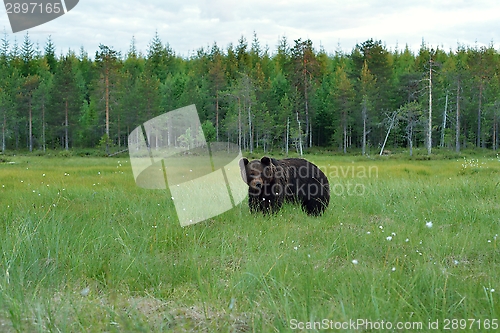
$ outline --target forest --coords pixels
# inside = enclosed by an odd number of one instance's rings
[[[423,40],[418,52],[405,48],[388,49],[382,41],[370,39],[355,46],[350,52],[338,51],[330,54],[310,40],[279,38],[274,50],[261,45],[255,32],[249,42],[243,35],[237,43],[222,47],[215,44],[198,50],[189,56],[180,56],[156,33],[149,43],[145,54],[136,49],[134,36],[126,55],[114,50],[112,46],[100,45],[95,55],[90,56],[84,48],[58,55],[56,46],[49,37],[43,47],[34,44],[27,32],[22,42],[12,41],[5,32],[0,47],[0,94],[1,152],[87,149],[105,149],[106,153],[127,149],[128,133],[147,120],[169,111],[192,104],[196,105],[207,141],[234,142],[245,151],[283,152],[295,151],[301,154],[314,147],[342,153],[377,154],[384,149],[407,149],[411,155],[414,147],[426,148],[428,154],[436,147],[457,151],[467,148],[497,149],[500,112],[500,52],[491,44],[487,47],[460,45],[454,50],[430,47]]]

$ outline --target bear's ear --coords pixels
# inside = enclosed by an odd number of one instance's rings
[[[269,157],[265,156],[261,158],[261,162],[262,164],[267,166],[271,164],[271,159]]]
[[[244,182],[248,184],[248,180],[246,170],[246,166],[247,166],[249,162],[247,158],[243,158],[239,160],[240,172],[242,178]]]

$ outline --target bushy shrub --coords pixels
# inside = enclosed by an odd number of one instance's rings
[[[73,152],[70,150],[63,150],[58,153],[59,158],[60,157],[71,157],[73,156]]]

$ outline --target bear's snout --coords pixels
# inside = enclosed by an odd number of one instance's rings
[[[255,179],[250,182],[250,186],[256,189],[261,189],[263,185],[262,181],[260,180]]]
[[[279,210],[284,202],[299,203],[307,214],[315,216],[322,215],[328,206],[330,199],[330,194],[328,178],[316,165],[304,159],[294,158],[289,158],[280,160],[264,157],[260,160],[247,161],[249,159],[242,159],[240,164],[242,177],[245,182],[249,187],[249,207],[251,212],[275,213]]]

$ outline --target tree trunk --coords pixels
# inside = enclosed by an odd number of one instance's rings
[[[109,154],[109,137],[110,139],[109,130],[109,69],[106,69],[105,74],[105,101],[106,125],[105,123],[106,129],[105,127],[106,135],[106,154]]]
[[[19,149],[20,139],[19,124],[16,120],[15,126],[16,140],[15,147],[17,151]]]
[[[496,150],[498,149],[498,120],[496,112],[496,109],[494,115],[493,133],[493,149]]]
[[[240,151],[241,151],[242,147],[242,130],[241,113],[241,106],[240,99],[238,96],[238,143]]]
[[[493,129],[492,142],[492,146],[493,150],[497,150],[499,145],[499,140],[498,136],[499,124],[498,120],[500,113],[498,109],[500,105],[499,103],[495,103],[493,107]]]
[[[367,113],[366,96],[364,96],[363,101],[362,113],[363,125],[363,129],[362,148],[362,155],[364,156],[366,153],[366,123]]]
[[[297,109],[296,115],[298,126],[299,145],[299,149],[300,155],[301,157],[303,154],[302,139],[301,124],[299,118],[299,113]]]
[[[248,115],[249,133],[249,149],[250,153],[253,153],[253,131],[252,126],[251,107],[251,103],[249,103],[248,108]]]
[[[309,121],[309,147],[312,147],[313,134],[311,133],[313,133],[312,128],[312,121]]]
[[[285,143],[286,155],[288,158],[289,148],[289,128],[290,122],[289,117],[287,117],[286,132]]]
[[[347,119],[346,119],[347,117],[345,112],[344,110],[343,117],[343,153],[346,154],[347,152]]]
[[[65,150],[69,150],[69,146],[68,141],[69,141],[68,128],[68,102],[66,99],[65,104]]]
[[[476,141],[476,145],[478,148],[481,147],[481,119],[482,109],[481,111],[482,105],[482,101],[483,85],[482,80],[479,86],[479,97],[478,116],[477,135]]]
[[[443,122],[442,126],[441,139],[440,146],[443,147],[444,147],[445,133],[447,118],[448,99],[448,93],[447,91],[446,95],[444,112],[443,117]]]
[[[219,101],[218,88],[216,91],[216,141],[219,142]]]
[[[365,155],[366,153],[366,119],[364,116],[363,121],[363,134],[362,151],[362,155]]]
[[[30,97],[28,106],[29,110],[29,150],[31,153],[33,149],[33,145],[32,128],[32,108],[31,97]]]
[[[385,137],[383,144],[380,151],[379,155],[382,155],[385,148],[386,143],[388,139],[390,132],[392,129],[395,123],[397,115],[397,112],[393,112],[389,117],[389,121],[390,121],[388,130]]]
[[[43,100],[42,105],[42,144],[43,150],[45,153],[46,149],[46,136],[45,131],[46,133],[45,115],[45,103]]]
[[[429,112],[428,116],[427,141],[427,152],[429,156],[431,154],[432,144],[432,60],[430,61],[429,80]]]
[[[413,155],[413,126],[412,124],[409,130],[409,134],[408,132],[409,137],[408,140],[409,138],[410,155],[411,158]]]
[[[5,140],[6,140],[5,136],[6,128],[6,115],[4,112],[4,116],[2,130],[2,152],[4,153],[6,148],[6,144]]]
[[[460,152],[460,80],[458,80],[457,83],[457,90],[456,109],[456,122],[455,120],[456,126],[456,131],[455,136],[456,136],[455,140],[456,152]]]
[[[304,88],[305,106],[306,126],[306,135],[305,137],[308,141],[310,135],[309,128],[309,109],[308,100],[307,81],[307,76],[306,61],[304,58],[304,71],[303,69],[304,75]],[[307,140],[306,142],[306,146],[307,144]]]
[[[120,114],[118,114],[117,117],[117,122],[118,128],[117,126],[118,142],[118,147],[121,148],[121,139],[120,135],[121,137],[120,121]]]

